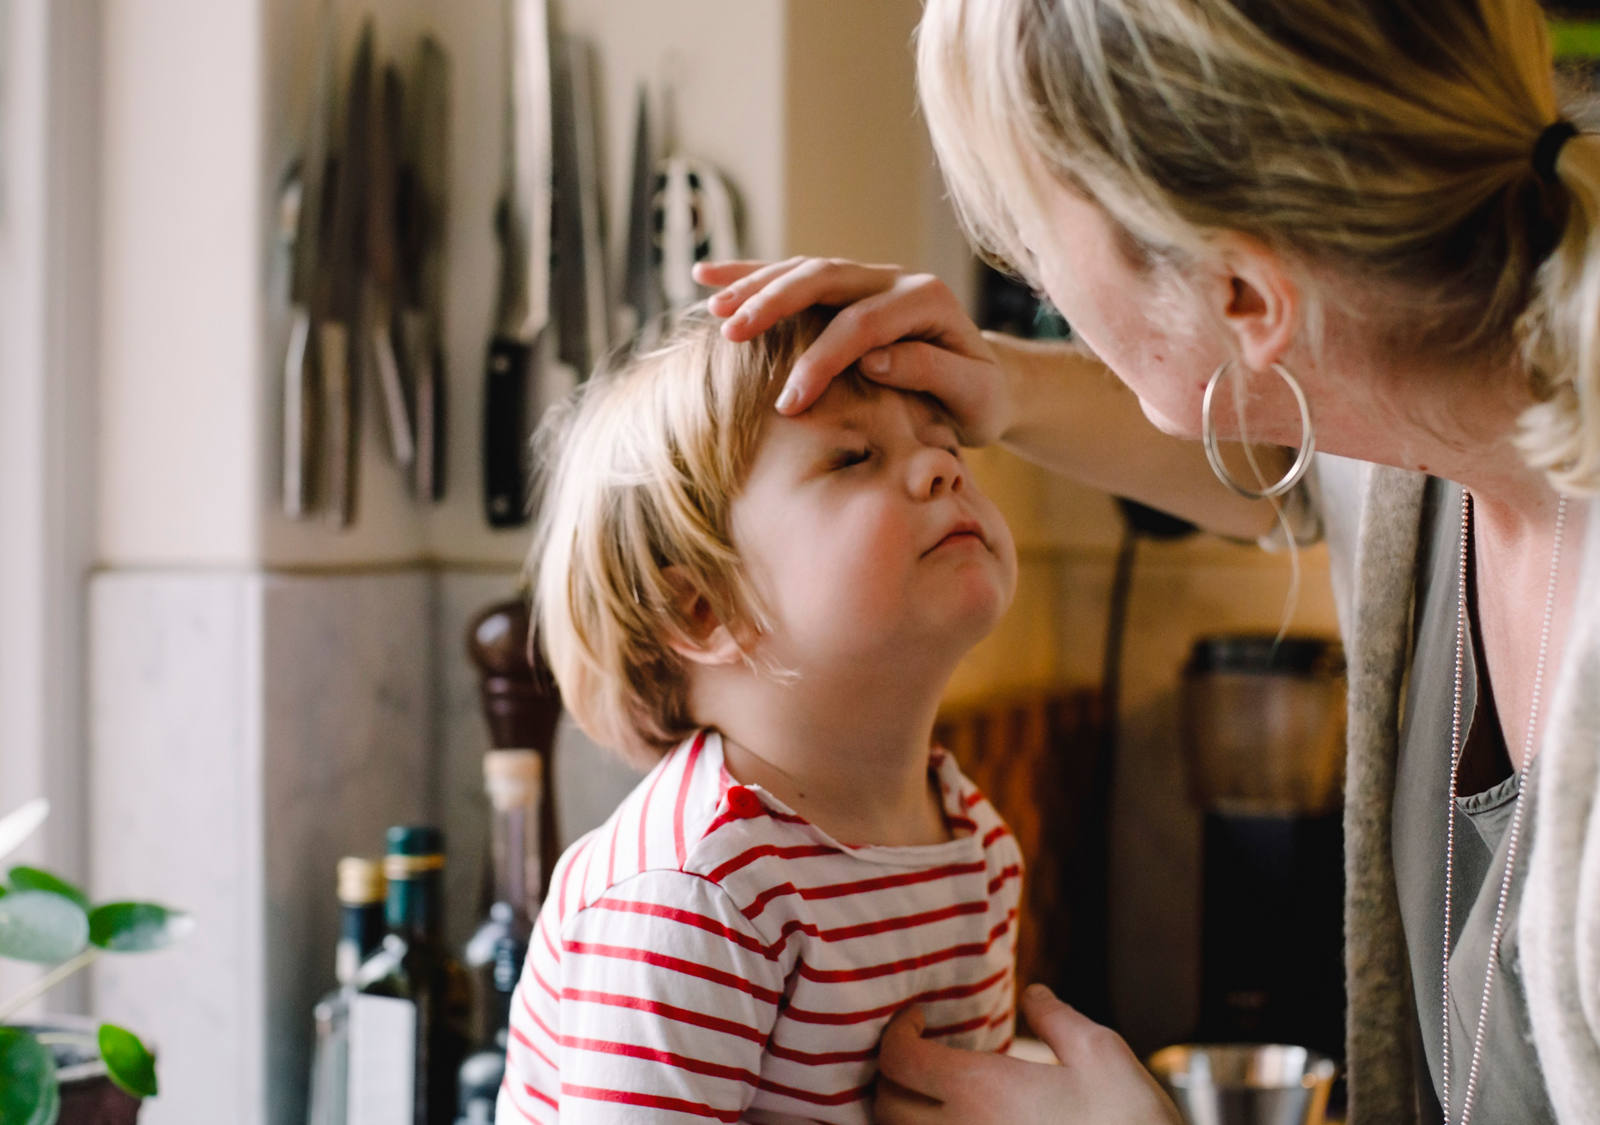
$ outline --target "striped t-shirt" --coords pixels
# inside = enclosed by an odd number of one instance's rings
[[[760,788],[737,784],[725,770],[720,737],[705,731],[666,756],[603,825],[574,844],[557,864],[513,1003],[506,1076],[495,1118],[500,1122],[868,1121],[878,1041],[891,1016],[910,1004],[921,1006],[929,1034],[952,1046],[989,1051],[1006,1049],[1012,1039],[1016,924],[1022,864],[1016,841],[998,814],[942,750],[929,760],[955,839],[921,847],[846,846],[837,842]]]

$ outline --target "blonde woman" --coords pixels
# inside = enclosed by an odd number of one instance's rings
[[[820,301],[844,309],[794,369],[780,411],[802,412],[845,367],[939,397],[973,443],[998,441],[1028,458],[1235,536],[1326,538],[1349,659],[1351,700],[1346,826],[1351,1121],[1600,1121],[1600,525],[1592,502],[1600,477],[1600,141],[1585,110],[1559,105],[1540,10],[1528,0],[929,0],[918,42],[922,103],[952,195],[975,243],[1048,293],[1087,350],[1032,345],[978,333],[942,284],[893,269],[831,260],[720,264],[702,270],[730,339],[749,339],[784,314]],[[1023,1011],[1062,1061],[1058,1068],[956,1052],[921,1036],[913,1013],[885,1033],[880,1121],[1146,1121],[1171,1115],[1123,1043],[1048,996],[1030,993]]]

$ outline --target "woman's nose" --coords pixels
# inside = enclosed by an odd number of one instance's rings
[[[918,499],[933,499],[947,492],[954,493],[960,492],[965,486],[965,467],[959,458],[948,450],[935,447],[925,447],[913,457],[911,470],[910,485],[913,496]]]

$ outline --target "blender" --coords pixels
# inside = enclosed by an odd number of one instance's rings
[[[1293,1044],[1342,1059],[1344,1038],[1342,793],[1345,732],[1344,656],[1337,641],[1321,637],[1236,634],[1201,638],[1193,646],[1181,680],[1181,732],[1191,798],[1204,814],[1202,883],[1200,1005],[1195,1040],[1202,1043]]]

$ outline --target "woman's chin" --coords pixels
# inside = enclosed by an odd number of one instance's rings
[[[1154,426],[1167,435],[1189,440],[1200,440],[1201,434],[1196,425],[1177,421],[1165,414],[1157,406],[1142,398],[1139,401],[1143,414]]]

